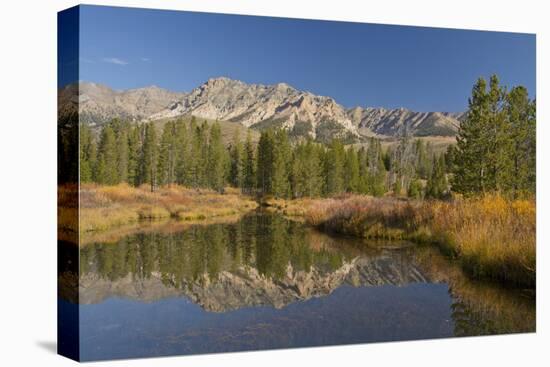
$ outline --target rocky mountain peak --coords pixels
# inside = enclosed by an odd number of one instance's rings
[[[69,105],[78,106],[81,120],[92,125],[101,124],[116,117],[133,121],[149,121],[172,118],[185,115],[193,115],[200,118],[238,123],[246,127],[261,130],[268,128],[285,128],[292,137],[311,137],[321,141],[329,141],[336,137],[349,141],[355,141],[363,135],[396,136],[402,126],[407,126],[412,134],[420,136],[431,135],[455,135],[463,115],[439,112],[416,112],[403,108],[392,109],[369,107],[355,107],[347,110],[330,97],[316,95],[307,91],[301,91],[283,82],[271,85],[249,84],[223,76],[208,79],[189,93],[172,92],[156,86],[117,91],[101,84],[85,82],[59,89],[59,99],[60,111],[70,111]]]

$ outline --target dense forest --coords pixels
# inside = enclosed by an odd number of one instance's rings
[[[473,87],[466,116],[459,129],[456,145],[451,145],[443,154],[436,154],[431,144],[412,137],[404,127],[401,131],[399,141],[394,147],[383,150],[380,140],[371,138],[358,148],[344,145],[342,141],[336,139],[326,145],[310,140],[292,141],[285,130],[267,130],[262,132],[259,142],[254,144],[249,133],[244,141],[238,132],[230,144],[224,144],[219,124],[202,123],[193,118],[188,122],[178,120],[166,122],[160,130],[154,123],[133,124],[116,119],[104,125],[99,133],[94,131],[86,124],[80,124],[80,181],[109,185],[125,182],[133,186],[149,185],[153,191],[160,185],[178,184],[195,188],[209,188],[222,193],[227,185],[240,188],[246,194],[271,195],[282,198],[319,197],[348,192],[381,196],[391,192],[396,196],[443,198],[449,196],[451,191],[468,195],[495,191],[512,196],[534,194],[536,180],[535,173],[536,139],[535,101],[529,99],[527,91],[524,87],[515,87],[508,91],[500,85],[497,77],[493,75],[488,83],[481,77]]]

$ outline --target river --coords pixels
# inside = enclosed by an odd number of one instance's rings
[[[506,289],[496,284],[468,279],[457,265],[449,261],[434,248],[402,242],[367,242],[358,239],[330,236],[276,214],[259,211],[245,216],[235,222],[188,226],[168,225],[158,229],[137,231],[109,243],[90,243],[80,249],[79,297],[60,289],[60,308],[78,307],[80,327],[80,355],[82,360],[95,360],[329,345],[528,332],[535,332],[535,302],[533,297],[519,290]],[[70,273],[60,275],[70,279]]]

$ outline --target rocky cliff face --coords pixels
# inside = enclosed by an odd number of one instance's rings
[[[254,267],[241,267],[233,271],[221,271],[215,279],[209,279],[207,274],[193,282],[186,282],[180,287],[171,286],[169,281],[161,282],[161,274],[153,272],[149,278],[141,279],[129,275],[116,281],[109,281],[91,273],[82,276],[80,280],[80,303],[85,304],[98,303],[109,297],[123,297],[148,302],[168,297],[185,296],[208,311],[221,312],[254,306],[271,306],[279,309],[294,302],[327,295],[342,285],[364,286],[394,285],[399,286],[417,282],[427,282],[427,278],[417,266],[409,262],[396,266],[396,261],[390,255],[373,257],[357,257],[330,272],[313,266],[309,271],[296,270],[289,264],[284,275],[276,279],[262,275]]]
[[[223,77],[211,79],[188,93],[175,93],[154,86],[124,91],[115,91],[106,86],[93,83],[82,82],[78,85],[69,85],[59,91],[59,106],[61,116],[78,104],[81,121],[93,124],[101,124],[116,117],[133,121],[151,121],[172,118],[185,115],[192,115],[202,118],[232,122],[260,130],[271,127],[287,129],[291,136],[300,137],[310,136],[320,141],[329,141],[336,137],[348,140],[353,140],[365,136],[397,136],[405,125],[412,135],[422,136],[437,135],[450,136],[455,135],[462,115],[438,112],[416,112],[405,109],[364,108],[358,107],[347,110],[330,97],[318,96],[306,91],[300,91],[284,83],[272,85],[250,84]]]
[[[356,107],[347,111],[348,115],[355,126],[357,126],[364,135],[372,135],[397,136],[405,127],[412,135],[419,136],[452,136],[456,135],[460,122],[464,115],[463,113],[425,112],[415,112],[404,108],[394,109]]]
[[[284,83],[273,85],[248,84],[222,77],[211,79],[185,96],[182,100],[172,104],[166,109],[151,116],[150,120],[169,118],[184,115],[193,115],[207,119],[231,121],[250,127],[261,129],[270,127],[285,128],[293,135],[300,136],[309,136],[313,138],[336,137],[359,137],[357,130],[342,107],[329,97],[317,96],[307,92],[299,91]]]

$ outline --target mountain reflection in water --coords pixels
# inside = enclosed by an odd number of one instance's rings
[[[246,350],[475,335],[484,335],[535,331],[535,300],[517,291],[507,290],[496,285],[467,279],[459,268],[451,263],[430,247],[409,246],[405,243],[366,243],[360,240],[326,235],[275,214],[257,212],[246,216],[236,223],[191,226],[182,230],[168,226],[160,230],[131,234],[113,243],[90,243],[80,250],[80,291],[77,295],[61,285],[77,281],[69,270],[60,276],[61,303],[79,300],[81,327],[81,357],[87,360]]]

